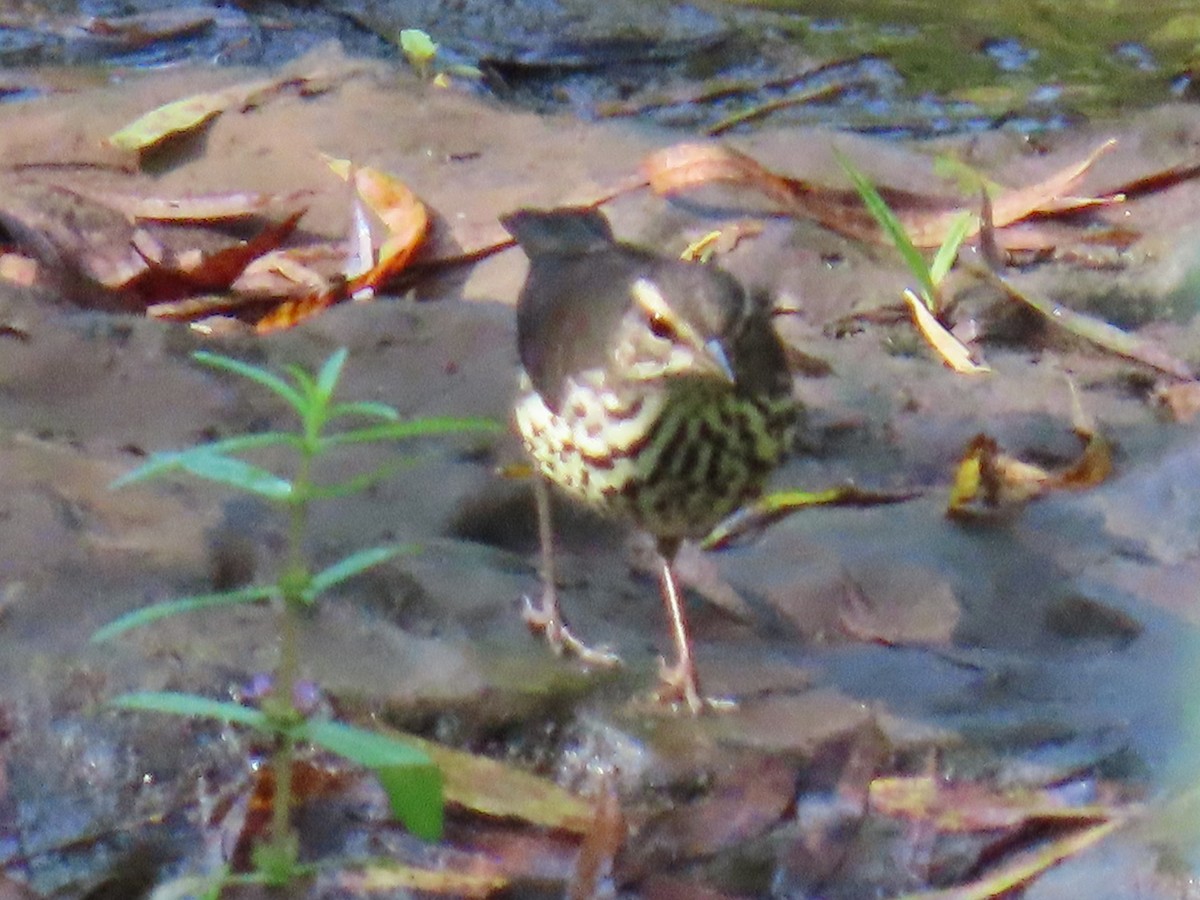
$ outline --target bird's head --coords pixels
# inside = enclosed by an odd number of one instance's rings
[[[736,372],[731,355],[731,330],[743,301],[741,288],[731,279],[713,278],[711,272],[696,272],[704,278],[687,278],[688,284],[672,284],[670,300],[660,282],[648,276],[639,277],[630,284],[631,303],[620,324],[612,348],[612,363],[625,379],[637,382],[650,382],[677,377],[695,377],[722,380],[732,384],[736,382]]]

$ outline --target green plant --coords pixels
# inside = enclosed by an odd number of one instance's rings
[[[916,281],[920,299],[928,311],[936,316],[942,312],[939,290],[940,284],[954,263],[963,240],[968,236],[977,219],[974,213],[964,209],[957,215],[947,230],[946,236],[934,255],[932,262],[928,262],[922,252],[916,247],[904,226],[868,178],[859,171],[842,154],[837,154],[838,162],[851,180],[868,211],[896,248]]]
[[[394,408],[375,402],[336,403],[333,396],[348,354],[344,349],[333,353],[314,376],[298,366],[288,366],[288,378],[226,356],[205,352],[193,354],[199,363],[246,378],[282,398],[300,419],[295,432],[277,431],[232,437],[181,451],[157,454],[113,483],[114,488],[180,471],[262,497],[286,511],[288,522],[284,562],[275,582],[178,599],[138,609],[95,632],[92,641],[107,641],[126,631],[177,614],[233,604],[269,602],[277,609],[280,649],[270,692],[259,709],[174,691],[124,694],[112,702],[120,708],[213,719],[254,729],[272,738],[275,787],[269,839],[254,849],[255,872],[246,876],[219,875],[213,897],[225,882],[250,880],[280,886],[308,870],[298,864],[298,842],[290,824],[292,768],[298,745],[309,744],[325,748],[373,771],[386,791],[393,814],[413,833],[429,840],[441,836],[444,794],[440,772],[423,749],[335,721],[309,717],[293,699],[300,674],[297,640],[301,616],[326,590],[412,547],[390,545],[359,550],[314,573],[305,555],[309,507],[315,501],[359,492],[407,461],[403,459],[337,484],[317,484],[313,464],[323,455],[342,446],[398,440],[470,429],[493,429],[496,423],[470,419],[436,418],[402,421]],[[286,478],[234,455],[270,446],[293,451],[296,460],[292,477]],[[353,428],[329,428],[350,418],[369,423]]]

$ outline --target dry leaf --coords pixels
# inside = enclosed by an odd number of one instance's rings
[[[134,152],[142,152],[153,148],[170,138],[183,135],[195,130],[217,115],[230,109],[245,109],[256,105],[274,94],[292,88],[304,93],[327,89],[332,82],[330,73],[322,71],[308,75],[259,80],[232,86],[221,90],[192,95],[163,105],[141,116],[108,137],[107,142],[116,148]],[[342,76],[348,77],[354,70],[347,70]]]
[[[1170,354],[1159,344],[1128,332],[1097,318],[1076,311],[1050,300],[1025,293],[1007,279],[987,268],[975,266],[971,270],[990,281],[1011,297],[1032,309],[1057,326],[1100,347],[1123,357],[1148,366],[1180,380],[1191,380],[1193,376],[1190,366]]]
[[[363,201],[379,218],[387,230],[387,235],[380,248],[375,266],[366,272],[351,278],[351,294],[365,287],[374,289],[401,271],[424,242],[429,226],[428,214],[424,205],[408,187],[392,175],[371,167],[358,167],[353,170],[352,178],[356,191]]]
[[[654,192],[667,196],[714,184],[730,185],[744,192],[749,190],[770,201],[779,211],[794,216],[812,218],[831,230],[855,238],[880,242],[885,239],[875,220],[865,211],[856,192],[826,188],[772,172],[747,155],[717,143],[683,143],[659,150],[645,159],[642,167]],[[1003,191],[992,198],[995,226],[1001,228],[1036,214],[1060,213],[1092,204],[1118,202],[1115,194],[1100,198],[1074,198],[1067,195],[1100,155],[1114,144],[1110,139],[1084,158],[1034,185]],[[939,248],[964,209],[959,203],[923,197],[906,192],[881,188],[880,192],[899,219],[916,247]]]
[[[1050,791],[1027,788],[1017,788],[1001,791],[977,783],[952,781],[931,775],[877,778],[871,783],[869,797],[870,810],[881,815],[928,824],[941,833],[968,833],[1019,828],[1035,822],[1089,825],[1110,820],[1116,811],[1104,805],[1074,806],[1065,803]]]
[[[1184,423],[1192,421],[1200,411],[1200,381],[1187,381],[1159,387],[1155,392],[1154,397],[1155,401],[1168,411],[1174,421]]]
[[[276,248],[291,235],[305,210],[298,210],[280,222],[269,225],[250,239],[209,252],[194,249],[179,254],[172,259],[164,256],[160,249],[154,251],[143,242],[138,244],[139,252],[150,265],[134,279],[124,286],[126,290],[136,293],[145,303],[158,303],[202,293],[226,291],[253,260]]]
[[[572,874],[566,895],[569,900],[591,900],[601,895],[602,885],[612,879],[615,859],[626,840],[628,829],[621,807],[620,798],[617,792],[614,775],[611,771],[606,773],[595,801],[595,813],[592,827],[584,837]]]
[[[995,440],[984,434],[977,435],[969,445],[955,472],[946,514],[954,518],[967,518],[1015,509],[1053,490],[1091,488],[1108,479],[1113,472],[1112,449],[1107,440],[1097,433],[1079,433],[1084,445],[1080,458],[1062,471],[1054,473],[1001,452]]]
[[[322,310],[352,297],[357,299],[372,295],[375,290],[404,269],[424,242],[429,226],[428,213],[424,205],[409,188],[393,176],[372,167],[359,167],[348,161],[327,157],[326,161],[334,172],[346,180],[352,180],[359,198],[382,220],[387,232],[374,264],[367,271],[353,274],[343,272],[341,277],[323,290],[282,303],[254,324],[259,334],[291,327]],[[346,263],[353,268],[359,268],[354,259]]]
[[[910,308],[916,327],[949,368],[960,374],[978,374],[991,372],[990,367],[985,364],[975,362],[969,349],[942,325],[913,291],[906,289],[903,293],[904,298]]]

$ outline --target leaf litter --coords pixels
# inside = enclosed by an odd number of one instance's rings
[[[381,220],[387,233],[377,254],[352,251],[355,240],[285,247],[297,234],[301,210],[293,209],[227,248],[201,252],[196,244],[179,253],[145,222],[205,226],[255,223],[260,216],[300,204],[304,197],[243,192],[176,198],[97,195],[85,199],[123,217],[125,249],[113,254],[109,272],[122,273],[121,262],[133,258],[147,268],[94,280],[107,291],[132,291],[158,315],[185,319],[210,314],[253,277],[276,278],[275,287],[260,287],[255,300],[287,298],[273,313],[248,317],[262,331],[287,327],[339,301],[383,289],[409,266],[428,230],[429,213],[410,189],[381,171],[342,162],[343,176],[354,183],[359,201]],[[530,845],[544,850],[566,833],[581,857],[569,877],[572,890],[585,897],[620,868],[621,847],[630,845],[618,795],[609,789],[592,804],[514,768],[463,753],[463,759],[439,758],[449,784],[457,784],[460,812],[493,825],[497,819],[539,830]],[[669,860],[673,849],[700,860],[754,839],[786,822],[791,813],[795,769],[768,770],[724,779],[701,793],[700,801],[674,817],[652,820],[662,843],[642,851]],[[971,445],[974,468],[974,492],[963,501],[995,506],[1014,495],[1018,505],[1051,489],[1089,487],[1101,482],[1111,470],[1111,454],[1093,432],[1078,463],[1056,473],[1007,457],[985,438]],[[821,210],[817,221],[840,219],[853,207],[848,192],[795,199],[807,193],[792,181],[765,179],[748,156],[729,157],[725,151],[711,159],[699,154],[696,170],[674,175],[668,194],[717,181],[754,182],[770,197],[800,208]],[[1016,855],[961,896],[995,896],[1029,880],[1046,866],[1104,837],[1120,817],[1113,806],[1061,815],[1081,829],[1037,849],[1032,858]],[[461,870],[437,877],[382,866],[365,870],[360,882],[347,875],[346,889],[359,892],[408,888],[484,895],[506,883],[507,877],[463,862]],[[1056,199],[1052,192],[1069,190],[1103,148],[1033,187],[1014,191],[1000,217],[1054,216],[1118,202],[1117,196]],[[950,810],[963,803],[985,823],[1005,822],[1017,830],[1052,819],[1038,795],[1011,795],[988,806],[977,792],[946,790],[941,798]],[[946,236],[946,213],[961,214],[968,206],[939,211],[927,199],[886,191],[923,247],[932,235]],[[69,244],[42,220],[15,215],[4,205],[19,247],[49,245],[61,256],[79,258],[96,252],[94,243]],[[909,499],[917,492],[876,493],[852,487],[798,498],[801,506],[816,503],[874,504]],[[959,827],[927,803],[919,815],[905,814],[941,831],[952,832]],[[1126,356],[1147,362],[1165,374],[1183,379],[1189,372],[1144,351]],[[860,240],[870,230],[860,212],[847,217]],[[875,813],[895,815],[899,804],[879,801]],[[896,796],[882,779],[876,798]],[[536,803],[543,793],[551,798],[548,812]],[[738,229],[737,237],[751,235],[754,229]],[[713,543],[726,544],[736,535],[727,535]],[[238,310],[237,299],[222,309]],[[97,269],[78,266],[86,274]]]

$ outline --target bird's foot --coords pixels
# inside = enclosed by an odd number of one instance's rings
[[[548,603],[544,600],[538,605],[527,595],[523,600],[523,618],[532,633],[543,635],[555,654],[571,656],[590,666],[608,668],[619,666],[622,662],[620,656],[605,646],[592,647],[576,637],[562,617],[555,603]]]
[[[706,712],[718,712],[734,710],[738,704],[732,698],[704,696],[701,691],[694,662],[690,657],[678,660],[674,665],[668,665],[663,657],[659,661],[659,671],[660,683],[654,697],[658,703],[674,708],[679,708],[685,705],[692,714],[697,715]]]

